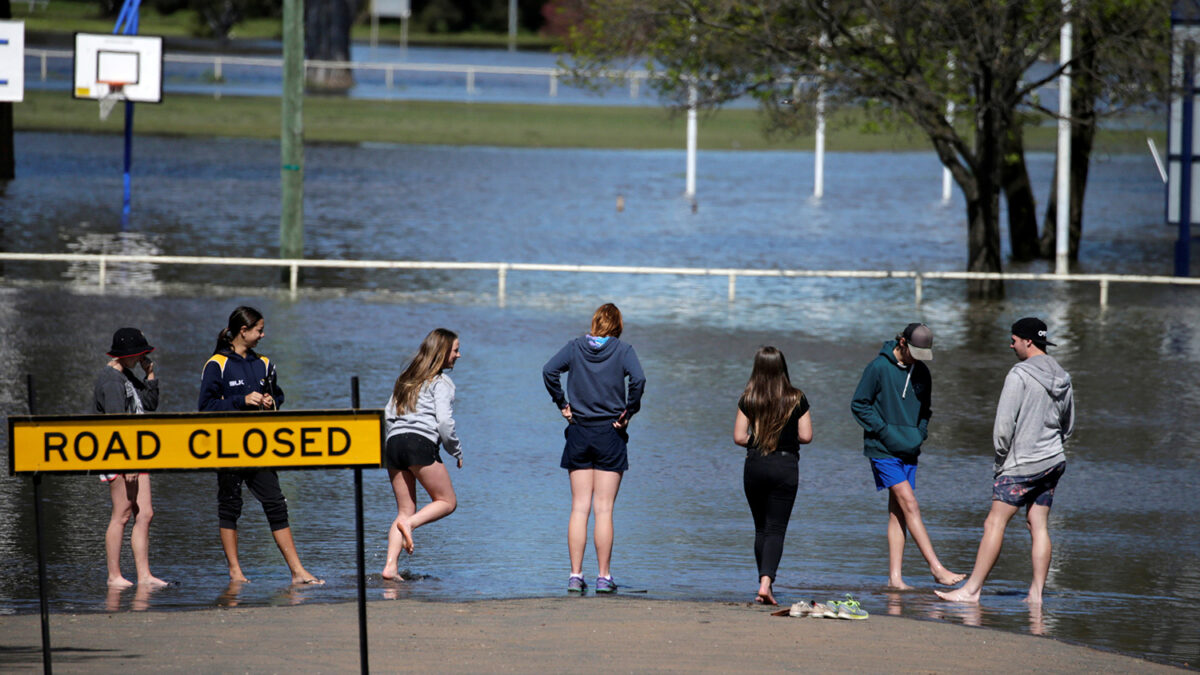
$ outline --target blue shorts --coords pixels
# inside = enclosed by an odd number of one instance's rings
[[[566,442],[560,463],[561,467],[568,470],[583,469],[595,469],[622,473],[628,469],[627,450],[628,434],[622,429],[617,429],[607,423],[595,426],[587,426],[575,423],[567,426],[564,432]]]
[[[993,487],[993,501],[999,501],[1015,507],[1028,506],[1033,504],[1051,507],[1056,486],[1065,470],[1065,461],[1032,476],[1001,476],[996,478]]]
[[[887,457],[885,458],[869,458],[877,490],[880,491],[898,484],[907,480],[914,491],[916,488],[916,475],[917,461],[907,462],[895,457]]]

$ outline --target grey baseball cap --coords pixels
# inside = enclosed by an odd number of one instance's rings
[[[908,345],[910,353],[914,359],[925,361],[933,360],[932,348],[933,344],[933,334],[931,329],[923,323],[909,323],[901,334]]]

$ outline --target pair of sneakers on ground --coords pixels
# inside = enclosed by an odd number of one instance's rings
[[[595,593],[612,593],[617,590],[617,586],[611,576],[605,577],[601,576],[596,579]],[[581,575],[573,575],[569,577],[567,589],[569,592],[584,593],[588,586]]]
[[[793,604],[786,614],[795,617],[826,618],[857,620],[867,619],[869,615],[848,592],[843,601],[830,600],[825,603],[821,603],[808,600],[802,600]]]

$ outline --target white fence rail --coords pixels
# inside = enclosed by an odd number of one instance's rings
[[[1100,306],[1107,306],[1109,287],[1113,283],[1191,286],[1200,286],[1200,278],[1138,275],[1092,274],[985,273],[977,272],[878,270],[819,270],[587,265],[491,262],[350,260],[228,258],[181,256],[59,253],[22,253],[0,252],[0,261],[95,263],[98,267],[98,287],[106,286],[107,267],[111,264],[130,263],[161,265],[199,265],[274,267],[289,270],[289,291],[294,294],[298,291],[300,268],[439,270],[491,270],[497,273],[497,297],[501,304],[505,303],[508,272],[513,271],[600,274],[617,274],[727,277],[729,303],[735,300],[738,277],[861,279],[913,279],[914,302],[919,305],[923,300],[925,280],[995,280],[1075,283],[1094,283],[1098,285]]]
[[[498,75],[540,77],[548,79],[548,96],[557,97],[559,79],[570,74],[562,68],[499,66],[459,64],[411,63],[389,62],[354,62],[306,60],[304,65],[309,68],[344,69],[358,71],[383,73],[386,88],[394,87],[396,73],[436,73],[463,76],[467,94],[474,94],[476,75]],[[238,66],[282,69],[284,61],[280,58],[235,56],[212,54],[166,53],[163,58],[165,63],[196,64],[211,66],[214,80],[222,81],[224,66]],[[56,59],[73,61],[73,51],[26,48],[25,57],[39,59],[41,81],[46,81],[48,74],[48,61]],[[615,80],[627,80],[631,98],[638,98],[642,82],[650,78],[650,73],[644,70],[612,71],[608,76]]]

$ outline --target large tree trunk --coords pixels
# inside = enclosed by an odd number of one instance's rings
[[[357,0],[305,0],[305,55],[308,60],[350,62],[350,30],[357,11]],[[323,67],[308,67],[306,75],[308,89],[329,92],[344,92],[354,85],[353,72],[347,68]]]
[[[1080,242],[1082,231],[1083,206],[1090,164],[1090,154],[1093,148],[1097,122],[1096,103],[1100,86],[1093,76],[1095,56],[1094,37],[1085,33],[1080,41],[1083,48],[1079,62],[1080,66],[1074,69],[1072,80],[1070,152],[1071,156],[1069,185],[1071,201],[1069,211],[1069,259],[1073,262],[1078,260]],[[1057,180],[1053,178],[1038,251],[1042,257],[1052,259],[1056,256],[1057,228]]]
[[[968,255],[967,272],[1002,272],[1000,249],[999,214],[1000,183],[1003,143],[1000,120],[992,99],[995,94],[993,74],[984,68],[975,87],[978,104],[975,119],[976,163],[973,167],[974,187],[966,192],[968,220]],[[968,297],[975,299],[990,299],[1003,297],[1004,285],[1001,279],[968,280]]]
[[[1036,208],[1035,200],[1027,170],[1024,153],[1022,128],[1020,122],[1016,121],[1008,126],[1008,130],[1004,135],[1004,151],[1002,161],[1002,184],[1008,207],[1009,233],[1013,260],[1024,261],[1036,258],[1039,254]]]

